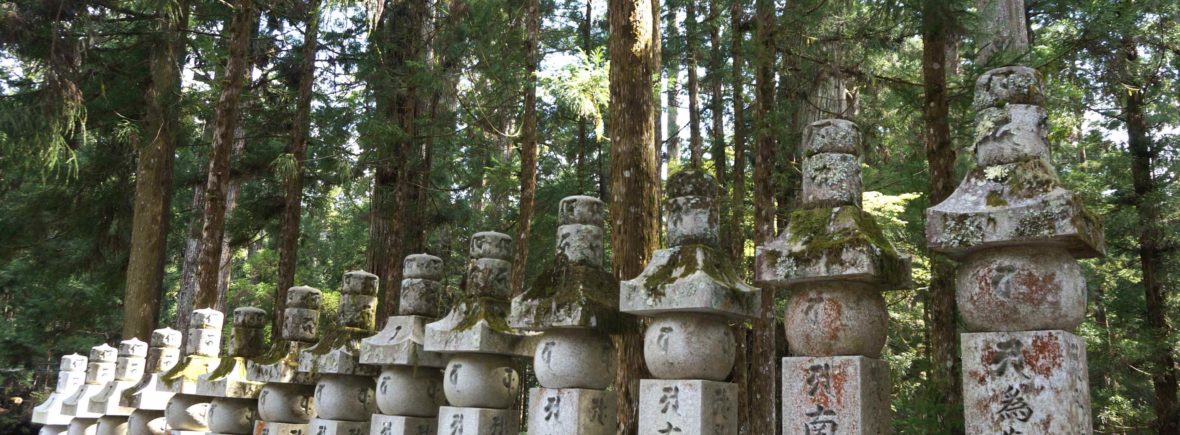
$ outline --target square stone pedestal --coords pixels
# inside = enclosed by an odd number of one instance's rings
[[[440,408],[437,426],[437,435],[517,435],[519,431],[518,410],[512,409],[496,409],[456,407],[445,406]]]
[[[373,414],[370,427],[369,435],[435,435],[437,432],[437,419],[433,418],[429,418],[398,416],[379,414]]]
[[[890,374],[887,362],[860,356],[840,356],[836,357],[789,357],[783,359],[782,387],[783,401],[783,435],[850,434],[890,434],[891,423],[890,398]]]
[[[268,422],[256,420],[254,426],[253,435],[312,435],[309,431],[309,424],[303,423],[290,423]]]
[[[972,333],[962,334],[963,387],[966,433],[973,434],[1019,433],[1026,434],[1087,434],[1092,432],[1085,342],[1082,338],[1065,331],[1047,330],[1040,331]]]
[[[640,385],[639,434],[683,434],[736,435],[738,422],[737,415],[737,398],[738,388],[736,384],[702,380],[677,380],[643,379]]]
[[[321,419],[314,418],[307,425],[310,432],[308,435],[364,435],[370,433],[370,421],[365,421],[361,422]]]
[[[598,390],[569,388],[563,389],[532,388],[529,394],[529,419],[527,428],[530,435],[548,435],[552,434],[575,435],[607,435],[614,434],[617,421],[617,406],[615,393]]]

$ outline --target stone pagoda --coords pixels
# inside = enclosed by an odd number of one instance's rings
[[[72,354],[61,357],[56,387],[45,401],[34,408],[31,421],[36,424],[44,425],[41,430],[41,435],[52,435],[63,434],[68,431],[68,426],[73,416],[62,413],[62,406],[64,401],[75,394],[85,383],[88,358],[77,354]]]
[[[974,104],[976,110],[975,167],[945,201],[927,210],[927,242],[930,249],[962,262],[956,275],[956,300],[967,331],[961,338],[966,433],[1087,434],[1092,432],[1085,341],[1072,333],[1085,317],[1087,288],[1077,259],[1103,256],[1104,242],[1101,223],[1084,209],[1080,197],[1065,188],[1051,164],[1041,75],[1030,67],[1014,66],[991,70],[977,79]]]
[[[94,432],[97,427],[97,420],[102,414],[89,411],[90,400],[98,395],[107,384],[115,379],[115,373],[117,354],[117,349],[105,344],[100,345],[92,347],[84,384],[71,396],[65,399],[62,405],[62,414],[75,417],[69,422],[69,432],[79,434]]]
[[[247,361],[247,381],[264,383],[258,395],[257,416],[253,433],[258,434],[308,434],[308,424],[315,411],[314,393],[315,375],[298,372],[300,353],[316,344],[322,295],[320,290],[305,286],[296,286],[288,290],[281,330],[281,340],[275,341],[265,354]]]
[[[471,237],[470,258],[462,301],[444,318],[426,326],[425,351],[451,354],[444,375],[444,392],[449,405],[439,409],[438,434],[490,435],[519,433],[519,413],[512,409],[521,388],[520,374],[513,358],[532,356],[525,336],[508,325],[506,316],[509,309],[512,239],[504,234],[493,232],[479,232]]]
[[[133,387],[144,376],[148,344],[133,338],[120,342],[115,369],[114,379],[106,384],[97,395],[91,398],[88,407],[88,411],[103,415],[98,419],[97,434],[123,434],[127,432],[128,417],[135,408],[121,406],[119,402],[123,393]]]
[[[383,367],[376,386],[376,404],[379,411],[372,416],[370,433],[374,435],[415,435],[436,432],[439,407],[445,404],[442,381],[442,370],[446,362],[444,355],[424,351],[425,329],[427,324],[436,320],[441,314],[439,295],[445,290],[442,283],[443,263],[440,258],[425,254],[414,254],[404,258],[398,315],[389,317],[383,330],[377,335],[361,340],[360,363]]]
[[[159,390],[174,393],[168,402],[165,411],[167,427],[173,435],[202,434],[209,431],[207,415],[210,398],[196,395],[197,383],[200,376],[209,373],[214,370],[219,362],[221,335],[224,316],[221,312],[211,309],[193,310],[187,335],[184,358],[170,370],[160,377]]]
[[[756,281],[763,287],[782,288],[790,292],[784,320],[791,356],[782,360],[782,430],[784,435],[829,433],[880,434],[891,432],[890,375],[888,364],[879,358],[886,340],[888,314],[882,292],[911,284],[909,257],[900,253],[885,237],[872,216],[861,207],[860,134],[856,125],[846,120],[830,119],[815,122],[804,128],[801,205],[789,215],[788,224],[779,237],[756,249]]]
[[[145,372],[137,384],[122,393],[119,399],[119,406],[133,409],[128,419],[128,433],[132,435],[143,435],[159,433],[165,429],[164,410],[173,393],[160,390],[160,377],[176,365],[180,358],[180,348],[182,338],[180,332],[170,328],[161,328],[152,332],[146,359]]]
[[[640,385],[639,432],[645,434],[706,434],[737,435],[737,384],[724,382],[731,372],[735,359],[735,338],[728,322],[755,318],[759,313],[760,291],[741,280],[731,259],[719,248],[718,185],[711,176],[699,170],[683,170],[669,177],[666,186],[667,200],[665,205],[667,248],[656,251],[651,261],[639,276],[620,284],[620,311],[651,318],[644,340],[644,356],[648,369],[656,379],[642,379]]]
[[[563,199],[559,206],[556,257],[552,267],[542,273],[526,291],[514,299],[509,322],[512,327],[527,330],[543,331],[534,356],[534,369],[541,387],[529,391],[528,434],[533,435],[563,434],[574,435],[604,435],[616,433],[616,394],[606,391],[615,377],[615,353],[610,337],[604,332],[618,324],[618,282],[603,266],[603,234],[604,204],[595,197],[573,196]]]
[[[221,434],[252,434],[257,397],[263,384],[247,380],[247,360],[260,355],[265,349],[265,337],[263,329],[269,320],[266,311],[252,307],[241,307],[234,310],[229,356],[222,358],[215,370],[198,378],[197,387],[197,395],[212,397],[208,410],[208,424],[211,432]]]
[[[318,435],[348,435],[369,433],[369,421],[375,410],[374,378],[379,373],[373,366],[359,364],[361,339],[375,334],[375,311],[377,306],[378,276],[362,271],[352,271],[344,274],[340,297],[338,317],[335,327],[326,331],[323,339],[314,346],[300,352],[298,371],[319,377],[314,394],[316,414],[309,424],[310,433]]]

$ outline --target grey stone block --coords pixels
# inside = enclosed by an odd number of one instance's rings
[[[756,317],[760,311],[760,290],[745,283],[737,276],[735,267],[724,253],[710,246],[696,244],[657,250],[646,268],[638,277],[620,283],[620,311],[636,315],[651,316],[656,314],[687,311],[720,315],[731,318],[748,319]]]
[[[300,354],[312,345],[304,342],[292,341],[280,341],[273,344],[272,348],[264,356],[247,361],[247,379],[254,382],[271,383],[291,383],[307,385],[315,384],[315,374],[300,372],[299,367]]]
[[[369,435],[435,435],[437,432],[437,418],[429,418],[398,416],[379,414],[373,414],[371,422]]]
[[[359,422],[322,419],[312,419],[308,425],[309,435],[365,435],[370,433],[370,421],[364,421]]]
[[[445,406],[440,408],[437,435],[514,435],[519,433],[518,410],[510,410],[479,408],[465,408]]]
[[[737,384],[699,380],[670,380],[642,379],[640,385],[639,424],[639,434],[701,434],[734,435],[738,433],[737,399],[738,389]]]
[[[95,435],[127,435],[129,425],[127,415],[105,415],[98,419],[95,431]]]
[[[506,304],[494,301],[478,300],[473,303],[465,302],[459,304],[445,318],[426,325],[424,349],[428,352],[449,353],[476,353],[506,355],[525,357],[531,357],[531,349],[522,349],[521,343],[524,335],[510,328],[504,319]]]
[[[256,398],[263,387],[263,383],[249,380],[247,374],[247,359],[240,357],[224,357],[213,372],[199,376],[197,383],[196,394],[213,397],[238,398]]]
[[[803,174],[801,190],[802,194],[801,201],[804,206],[822,206],[826,207],[845,206],[855,206],[860,207],[862,187],[861,182],[859,157],[851,154],[833,153],[820,153],[805,158],[802,167]]]
[[[890,383],[888,364],[881,360],[855,356],[838,356],[834,357],[791,357],[783,359],[782,374],[782,399],[783,435],[844,434],[891,434]]]
[[[253,435],[313,435],[313,432],[309,432],[309,423],[291,423],[269,422],[259,420],[254,422]]]
[[[158,386],[160,390],[173,393],[196,394],[197,382],[200,376],[212,372],[220,362],[219,358],[209,356],[191,355],[185,357],[182,361],[166,373],[162,374]]]
[[[607,435],[614,434],[617,421],[616,396],[614,392],[585,389],[560,389],[534,388],[529,391],[528,435]]]
[[[433,367],[440,368],[445,366],[446,361],[444,355],[425,351],[424,347],[426,331],[426,325],[435,320],[430,318],[421,316],[390,316],[383,330],[374,335],[361,340],[359,362],[363,364],[376,365],[408,365],[420,367]]]

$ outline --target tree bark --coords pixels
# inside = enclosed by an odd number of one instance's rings
[[[925,128],[923,136],[929,170],[929,182],[930,204],[939,204],[955,190],[954,166],[956,155],[950,135],[946,53],[949,39],[948,28],[955,18],[950,7],[940,0],[924,0],[922,14],[924,113]],[[930,284],[924,314],[928,329],[928,357],[931,363],[931,376],[927,387],[932,399],[940,405],[939,418],[945,423],[958,426],[961,410],[958,349],[956,329],[957,312],[954,287],[955,265],[943,255],[931,253],[932,264]],[[955,427],[947,429],[961,434],[963,428]]]
[[[733,135],[734,159],[732,197],[733,220],[737,226],[731,241],[731,253],[737,259],[744,255],[745,234],[744,230],[746,185],[746,167],[747,163],[745,137],[746,133],[745,124],[744,77],[743,69],[744,65],[743,50],[744,33],[742,29],[742,22],[745,12],[742,0],[731,0],[731,41],[732,75],[731,79],[733,106]]]
[[[290,154],[295,164],[295,170],[286,183],[284,191],[284,208],[282,216],[279,245],[278,285],[276,289],[274,302],[272,336],[276,339],[280,338],[288,289],[295,284],[295,270],[298,258],[298,243],[300,234],[303,176],[307,151],[307,139],[310,127],[310,111],[315,73],[320,13],[320,0],[310,0],[307,4],[307,12],[302,52],[303,59],[300,68],[300,80],[297,92],[297,102],[291,134]]]
[[[664,60],[666,64],[667,84],[666,94],[667,106],[666,126],[665,130],[668,137],[666,143],[666,160],[670,168],[674,163],[678,164],[681,158],[681,149],[680,127],[678,122],[680,102],[680,88],[679,78],[683,49],[680,45],[681,39],[678,23],[675,18],[676,8],[671,8],[670,15],[666,24],[666,37],[664,41]]]
[[[609,131],[611,142],[610,199],[612,268],[617,279],[631,279],[639,274],[658,245],[660,236],[658,214],[656,150],[653,139],[656,119],[652,80],[659,66],[655,58],[658,28],[653,24],[657,3],[650,0],[609,0],[610,39],[609,43],[610,77]],[[631,319],[628,331],[618,338],[618,373],[615,384],[618,395],[619,434],[633,434],[637,433],[638,405],[638,381],[642,375],[642,336],[636,321]]]
[[[978,14],[977,29],[977,45],[979,49],[975,57],[977,66],[1000,66],[1017,60],[1028,51],[1030,34],[1027,29],[1025,5],[1024,0],[976,0]]]
[[[698,57],[699,57],[697,25],[696,0],[685,0],[686,5],[685,36],[684,50],[689,98],[690,152],[690,159],[692,167],[699,170],[703,164],[703,156],[699,99]]]
[[[589,121],[581,117],[578,121],[578,142],[575,160],[577,187],[578,194],[582,194],[586,193],[586,177],[585,173],[586,155],[589,145],[590,140],[589,136]],[[579,26],[579,31],[581,36],[582,48],[583,53],[588,56],[593,49],[592,45],[591,32],[593,22],[592,8],[593,0],[586,0],[584,18],[583,22]]]
[[[528,242],[536,196],[537,152],[537,118],[536,75],[539,59],[539,45],[541,22],[539,0],[526,0],[526,24],[527,40],[525,57],[527,78],[525,83],[524,106],[521,134],[521,173],[520,177],[521,189],[517,238],[515,242],[515,257],[513,263],[511,289],[514,296],[523,290],[529,249]]]
[[[760,245],[769,242],[775,235],[775,211],[773,177],[772,173],[775,160],[775,141],[770,124],[774,107],[775,85],[774,81],[776,16],[774,2],[770,0],[756,0],[756,24],[757,56],[755,60],[756,112],[757,119],[756,138],[757,156],[754,165],[755,242]],[[778,432],[777,415],[777,382],[775,302],[775,292],[771,289],[763,289],[761,300],[761,316],[753,322],[753,339],[751,356],[750,397],[750,433],[763,434],[774,434]]]
[[[239,0],[234,3],[235,10],[231,24],[231,38],[224,85],[216,109],[214,136],[205,190],[204,215],[201,249],[198,257],[197,280],[197,290],[194,296],[194,308],[214,308],[220,299],[218,289],[222,249],[221,243],[225,235],[226,209],[226,199],[230,178],[229,170],[232,147],[237,129],[241,97],[249,67],[247,56],[251,41],[255,10],[252,0]]]
[[[727,157],[725,151],[724,124],[724,104],[722,79],[723,75],[722,70],[723,60],[722,55],[720,29],[721,12],[718,0],[709,0],[708,14],[707,18],[710,38],[710,55],[708,68],[709,74],[710,89],[711,135],[711,154],[714,162],[716,178],[723,188],[728,184]],[[722,202],[722,216],[728,217],[728,205]],[[726,231],[724,235],[724,242],[728,244],[731,231]]]
[[[132,232],[126,276],[122,337],[146,339],[156,327],[159,315],[166,256],[166,241],[170,226],[171,208],[172,176],[179,120],[178,104],[185,49],[183,34],[186,28],[189,6],[185,0],[169,4],[171,11],[159,15],[156,30],[147,61],[151,82],[147,89],[143,132],[147,132],[146,139],[138,150]]]

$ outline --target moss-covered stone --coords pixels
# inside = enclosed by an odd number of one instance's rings
[[[561,319],[555,319],[561,313],[583,313],[594,318],[595,327],[605,328],[613,332],[615,327],[621,323],[617,311],[619,295],[619,282],[612,274],[600,267],[573,263],[559,255],[553,266],[541,273],[527,289],[514,302],[513,312],[509,320],[514,325],[526,325],[530,327],[545,327]]]

